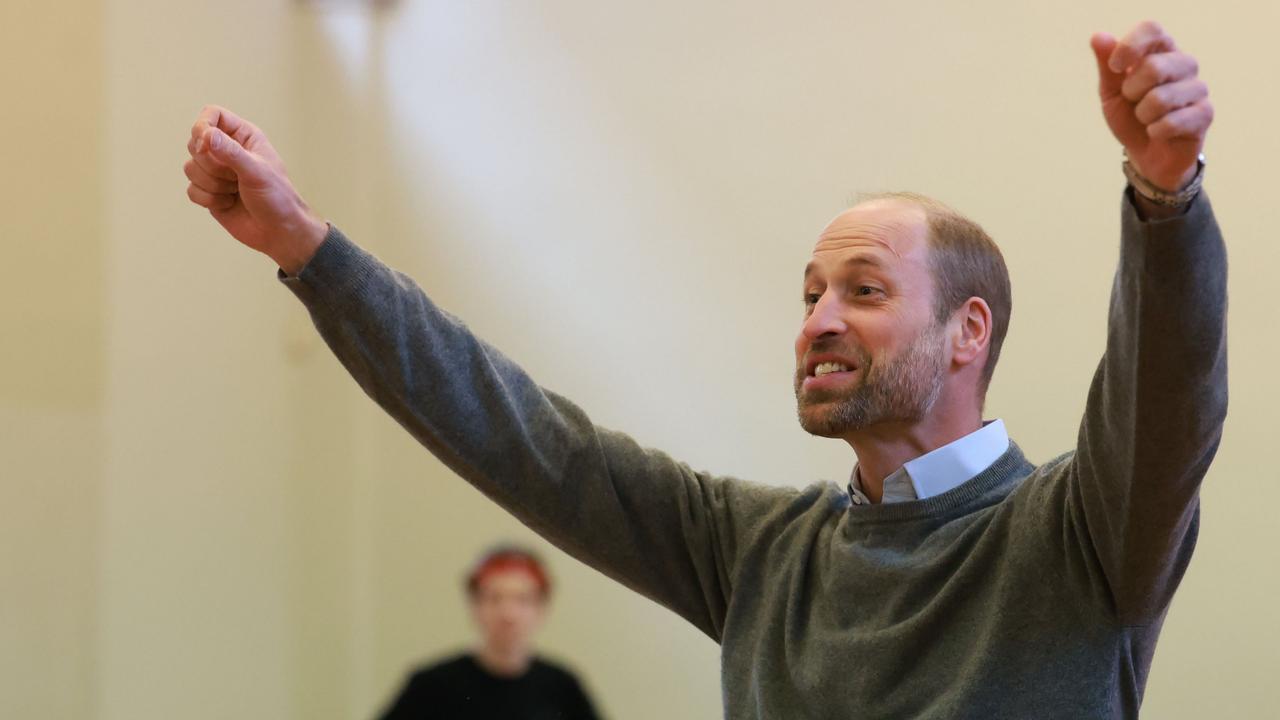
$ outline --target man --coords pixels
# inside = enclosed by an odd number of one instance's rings
[[[939,205],[910,195],[876,199],[841,214],[820,235],[804,280],[805,318],[797,343],[797,408],[807,431],[848,441],[858,458],[849,490],[827,483],[800,490],[766,487],[699,473],[620,434],[597,427],[571,402],[539,387],[518,367],[438,308],[405,277],[395,274],[314,215],[297,196],[262,131],[219,108],[206,108],[192,130],[189,195],[241,242],[272,257],[334,352],[370,395],[451,468],[571,554],[682,615],[721,644],[725,711],[732,718],[1136,717],[1160,627],[1196,541],[1199,484],[1217,447],[1225,414],[1225,251],[1207,199],[1198,192],[1203,167],[1198,158],[1213,114],[1195,62],[1155,23],[1141,23],[1122,39],[1094,35],[1104,117],[1127,154],[1120,263],[1113,288],[1106,350],[1093,382],[1075,450],[1035,468],[995,423],[983,427],[980,411],[1009,313],[1004,265],[979,228]]]
[[[545,569],[533,552],[509,545],[492,550],[481,557],[466,579],[466,589],[473,618],[481,636],[475,651],[457,656],[419,670],[413,675],[381,720],[486,720],[499,717],[508,720],[594,720],[597,716],[582,686],[570,672],[533,654],[532,637],[544,619],[551,588]]]

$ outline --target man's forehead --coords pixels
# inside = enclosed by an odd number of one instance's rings
[[[850,252],[865,251],[872,256],[886,254],[899,259],[920,255],[927,247],[927,214],[918,205],[898,199],[886,198],[864,202],[840,213],[820,233],[813,250],[814,259],[835,255],[844,255]]]

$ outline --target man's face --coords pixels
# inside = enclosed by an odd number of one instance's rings
[[[939,395],[949,360],[945,353],[944,326],[936,322],[933,313],[934,284],[928,265],[928,231],[925,211],[903,200],[876,200],[855,207],[836,217],[820,235],[804,278],[805,319],[796,342],[797,367],[795,385],[799,419],[805,431],[824,437],[846,437],[851,433],[886,423],[914,423],[925,416]]]
[[[504,650],[525,649],[529,647],[534,633],[540,625],[545,614],[545,598],[536,579],[527,571],[517,568],[493,572],[483,577],[471,598],[472,613],[485,644],[492,648]]]

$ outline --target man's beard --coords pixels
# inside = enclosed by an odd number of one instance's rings
[[[797,368],[795,384],[798,416],[803,429],[811,434],[824,437],[838,437],[879,424],[893,422],[916,423],[928,414],[941,392],[945,369],[941,327],[931,326],[914,339],[898,356],[890,360],[874,363],[869,353],[858,347],[854,353],[862,376],[854,387],[847,389],[804,392],[802,386],[805,376],[804,362]],[[809,349],[810,353],[843,351],[834,342],[824,343],[818,341]]]

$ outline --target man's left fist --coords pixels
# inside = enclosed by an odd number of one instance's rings
[[[1096,33],[1090,41],[1097,61],[1103,113],[1114,136],[1123,145],[1134,168],[1159,188],[1169,192],[1177,192],[1194,177],[1206,134],[1213,119],[1213,108],[1208,99],[1208,87],[1198,76],[1198,63],[1194,57],[1177,49],[1174,41],[1158,23],[1148,21],[1139,24],[1119,40],[1106,33]]]

